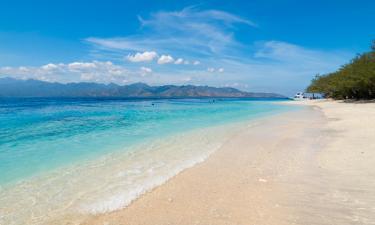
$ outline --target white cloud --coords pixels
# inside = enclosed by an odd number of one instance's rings
[[[88,81],[105,83],[112,82],[120,82],[126,77],[138,74],[136,72],[132,72],[119,65],[116,65],[109,61],[93,61],[91,62],[74,62],[66,64],[63,63],[55,64],[50,63],[39,67],[27,67],[23,66],[19,67],[0,67],[0,76],[8,76],[19,79],[35,79],[47,81],[58,82],[67,82]]]
[[[169,55],[162,55],[158,60],[158,64],[164,64],[173,63],[174,61],[173,57]]]
[[[183,84],[186,77],[190,77],[189,83],[197,84],[202,84],[216,86],[239,83],[241,87],[251,91],[267,91],[278,92],[286,94],[292,94],[305,88],[316,73],[327,73],[335,70],[341,65],[349,60],[354,55],[349,53],[340,51],[325,51],[308,48],[285,42],[271,41],[257,42],[253,47],[253,52],[229,57],[223,57],[219,55],[215,57],[204,57],[204,64],[209,66],[202,69],[197,69],[193,67],[183,66],[169,67],[163,66],[161,74],[156,71],[152,71],[152,67],[143,69],[132,67],[129,69],[122,65],[115,64],[109,61],[74,62],[66,64],[59,63],[43,65],[39,67],[0,67],[0,77],[9,76],[21,79],[31,78],[49,81],[70,82],[88,81],[106,83],[113,82],[121,84],[125,82],[144,82],[152,84]],[[172,56],[165,55],[159,60],[174,62]],[[226,75],[225,71],[231,71],[230,76]],[[223,72],[221,76],[216,76],[219,72]],[[145,76],[151,72],[153,76]],[[191,61],[192,65],[197,64]]]
[[[191,62],[188,60],[184,60],[183,58],[179,58],[173,62],[175,63],[173,64],[182,64],[187,65],[191,64]],[[200,63],[199,61],[196,61],[192,62],[193,65],[199,65]]]
[[[80,76],[81,80],[85,81],[89,81],[93,79],[94,78],[94,74],[90,73],[82,73]]]
[[[303,66],[310,66],[314,65],[320,67],[330,67],[337,64],[342,63],[343,55],[345,58],[347,54],[342,52],[328,51],[323,51],[305,48],[294,44],[278,41],[268,41],[264,42],[260,42],[256,43],[257,50],[254,54],[254,58],[259,59],[266,59],[284,63],[287,64],[293,64],[297,68]]]
[[[58,66],[54,64],[50,63],[48,64],[47,64],[41,67],[41,69],[49,71],[50,70],[54,70],[58,68]]]
[[[247,88],[250,86],[246,84],[241,84],[237,82],[233,82],[235,83],[228,83],[223,85],[223,87],[227,87],[242,88]]]
[[[12,71],[13,68],[9,66],[4,66],[6,67],[1,67],[1,70],[4,72],[8,71]]]
[[[210,68],[207,68],[207,71],[211,73],[216,72],[223,73],[224,72],[224,68],[220,68],[216,69],[212,67],[208,67]]]
[[[191,77],[193,83],[216,85],[233,84],[237,83],[245,87],[249,84],[252,91],[271,91],[290,90],[294,91],[305,87],[316,73],[323,73],[333,71],[352,56],[339,51],[312,49],[290,43],[276,41],[264,41],[253,43],[242,43],[236,39],[238,30],[251,29],[256,29],[257,25],[253,21],[231,13],[214,9],[204,10],[194,7],[188,7],[178,11],[161,11],[140,17],[141,31],[131,36],[111,38],[104,38],[94,37],[85,39],[98,50],[104,52],[126,53],[130,51],[143,52],[153,48],[156,52],[166,52],[174,56],[178,55],[182,60],[167,60],[179,64],[186,64],[188,59],[195,59],[188,62],[192,65],[198,65],[202,62],[210,68],[198,70],[193,67],[172,67],[161,74],[153,73],[152,77],[166,83],[180,82],[182,78],[187,76]],[[231,75],[227,77],[225,71],[230,71]],[[222,76],[216,76],[215,72],[222,73]],[[158,61],[163,61],[166,57],[160,57]]]
[[[96,63],[92,62],[75,62],[68,64],[68,68],[72,71],[79,71],[84,70],[95,69],[97,67]]]
[[[180,64],[184,63],[184,60],[182,58],[178,58],[174,63],[176,64]]]
[[[157,53],[154,51],[146,51],[142,53],[139,53],[139,52],[134,55],[128,55],[127,58],[129,61],[134,62],[148,62],[153,60],[157,57]]]
[[[141,67],[141,69],[140,67],[141,71],[143,71],[147,73],[151,73],[152,71],[152,69],[147,67]]]
[[[254,47],[253,55],[238,55],[238,57],[208,57],[204,59],[205,64],[210,65],[206,70],[188,69],[180,67],[163,67],[163,72],[159,73],[147,67],[140,69],[140,67],[130,70],[122,65],[118,65],[108,61],[74,62],[67,64],[60,63],[43,65],[39,67],[0,67],[0,77],[9,76],[21,79],[26,79],[30,78],[48,81],[67,82],[74,82],[85,81],[106,83],[113,82],[121,84],[125,83],[140,82],[145,82],[151,84],[183,84],[187,82],[194,84],[201,84],[215,86],[220,86],[228,84],[234,86],[240,84],[239,88],[259,92],[269,91],[290,94],[304,89],[316,73],[324,73],[333,71],[352,57],[352,54],[335,51],[324,51],[315,49],[311,49],[289,43],[272,41],[258,42]],[[226,76],[224,72],[224,67],[226,71],[231,71],[230,76]],[[216,76],[215,72],[219,73],[223,72],[222,76]],[[167,55],[164,55],[163,60],[168,59]],[[152,73],[152,76],[145,75]],[[193,65],[197,63],[192,62]]]
[[[20,69],[19,70],[23,72],[27,72],[25,73],[29,72],[29,69],[26,67],[22,66],[18,68]]]
[[[208,21],[220,21],[228,24],[239,23],[243,23],[250,26],[257,27],[257,24],[247,19],[242,18],[238,16],[224,11],[218,10],[199,10],[197,7],[191,6],[185,8],[180,11],[172,11],[168,12],[162,11],[152,14],[152,18],[159,19],[159,21],[170,22],[169,19],[174,19],[180,22],[186,20],[201,20],[205,22]],[[148,25],[154,21],[146,20],[139,16],[138,18],[142,25]]]
[[[111,50],[115,51],[119,50],[126,51],[146,51],[149,49],[154,49],[157,51],[164,51],[187,54],[196,53],[204,54],[208,55],[227,52],[235,47],[240,45],[234,38],[233,32],[236,30],[236,24],[242,24],[251,27],[256,27],[255,23],[249,20],[228,12],[217,10],[201,10],[195,7],[188,7],[178,11],[160,11],[145,17],[138,17],[141,24],[142,33],[132,36],[108,38],[90,37],[85,40],[94,45],[98,49]]]
[[[200,61],[197,61],[197,60],[193,62],[193,65],[199,65],[200,63]]]
[[[192,80],[192,78],[190,77],[186,77],[182,78],[183,83],[184,82],[188,82]]]
[[[208,70],[206,71],[211,72],[215,72],[215,69],[211,67],[210,67],[206,69]]]
[[[141,67],[140,70],[141,76],[144,76],[153,72],[151,68],[145,67]]]

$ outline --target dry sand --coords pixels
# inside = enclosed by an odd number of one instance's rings
[[[243,125],[248,128],[235,136],[206,161],[181,173],[163,185],[142,196],[125,209],[106,214],[91,217],[85,224],[101,224],[112,225],[116,224],[143,225],[191,225],[195,224],[210,225],[251,225],[272,224],[276,225],[291,224],[311,225],[316,224],[375,224],[375,104],[352,104],[324,101],[309,101],[294,103],[307,105],[304,109],[260,120],[255,123],[249,122]]]

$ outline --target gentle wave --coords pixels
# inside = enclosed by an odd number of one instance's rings
[[[216,150],[236,132],[243,126],[225,125],[211,128],[199,129],[136,146],[125,153],[115,153],[98,159],[59,169],[19,183],[14,186],[3,189],[0,193],[0,200],[7,205],[0,204],[1,215],[0,224],[47,224],[52,221],[59,220],[63,217],[67,217],[73,220],[83,219],[85,215],[110,212],[125,207],[138,197],[153,188],[162,184],[185,169],[203,161]]]
[[[55,221],[80,221],[90,214],[105,213],[125,207],[142,194],[165,182],[185,169],[203,161],[236,133],[246,128],[249,120],[284,111],[290,108],[266,102],[243,101],[191,100],[125,101],[99,101],[53,100],[47,99],[28,102],[0,102],[0,224],[49,224]]]

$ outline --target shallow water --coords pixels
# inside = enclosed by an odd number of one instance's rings
[[[184,100],[179,99],[163,100],[79,99],[0,99],[0,224],[36,224],[45,223],[66,215],[75,216],[112,211],[127,205],[138,196],[148,190],[164,182],[184,169],[202,161],[229,139],[239,128],[238,124],[244,121],[289,110],[290,107],[273,104],[274,100],[263,101],[247,100],[194,99]]]

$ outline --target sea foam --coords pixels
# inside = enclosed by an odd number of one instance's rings
[[[76,222],[92,214],[105,213],[124,208],[141,195],[170,179],[181,171],[205,160],[243,126],[243,121],[282,111],[283,107],[265,102],[252,101],[220,100],[214,102],[205,100],[116,101],[107,100],[27,99],[25,100],[12,100],[0,102],[0,224],[51,224],[55,221]]]
[[[7,188],[0,193],[0,199],[8,204],[0,209],[1,215],[0,224],[47,224],[62,218],[81,219],[90,214],[105,213],[124,208],[141,195],[164,183],[182,171],[204,161],[226,141],[230,138],[230,135],[240,129],[239,124],[202,128],[138,145],[127,151],[110,154],[95,160],[83,162],[69,167],[65,167],[21,182],[11,188]]]

